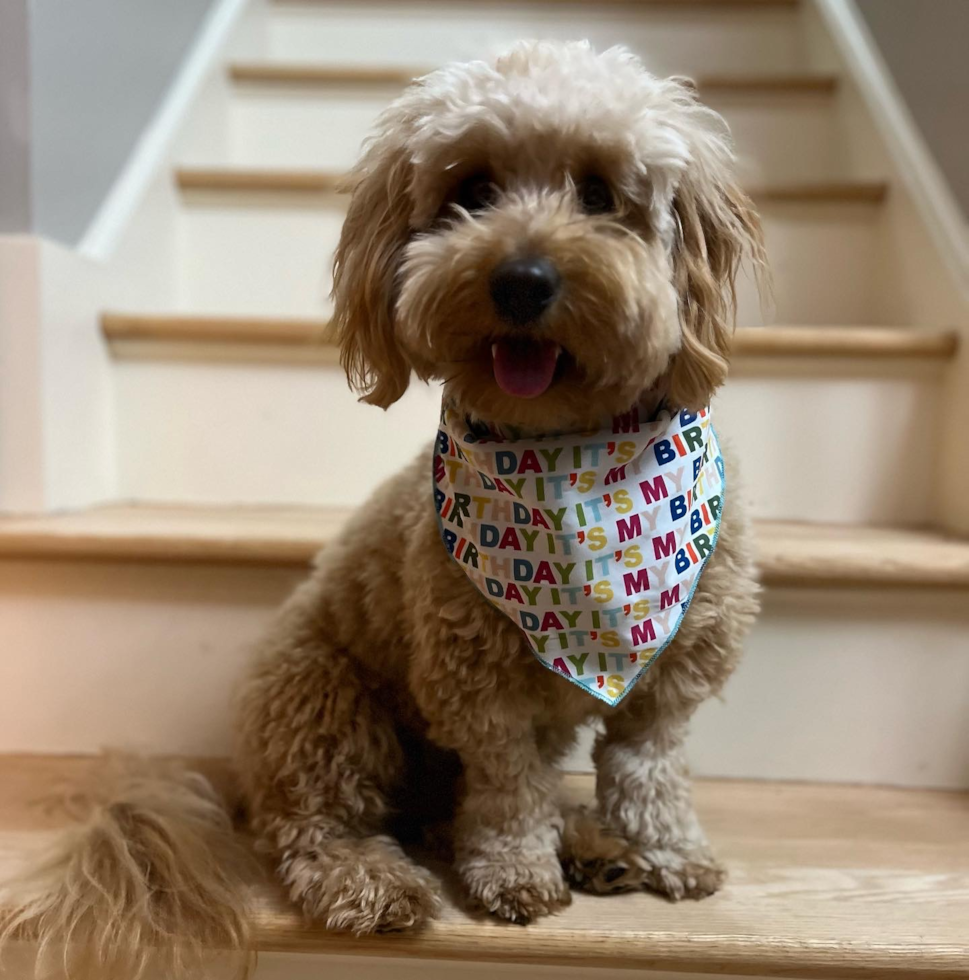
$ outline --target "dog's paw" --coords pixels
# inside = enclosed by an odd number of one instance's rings
[[[462,876],[473,907],[514,923],[525,925],[537,918],[554,913],[571,904],[571,894],[559,864],[553,859],[535,862],[515,861],[502,862],[478,860],[467,864],[462,868]]]
[[[300,905],[308,918],[321,922],[329,929],[360,934],[416,929],[439,912],[440,899],[436,883],[430,874],[377,837],[356,841],[335,842],[324,852],[305,852],[293,857],[280,868],[281,876],[288,885],[291,899]]]
[[[629,874],[641,880],[643,888],[665,895],[673,901],[688,899],[698,900],[712,895],[721,888],[726,878],[726,871],[705,848],[651,847],[634,846],[627,855],[629,862]]]
[[[660,893],[675,901],[688,898],[699,899],[718,891],[725,879],[725,872],[704,847],[653,847],[629,841],[604,827],[596,814],[587,808],[579,808],[566,815],[562,841],[562,864],[569,881],[574,887],[598,894],[608,894],[646,889]]]
[[[578,807],[565,813],[560,855],[562,866],[568,881],[573,887],[599,894],[635,890],[641,887],[641,882],[635,882],[627,873],[629,869],[626,857],[631,845],[626,839],[606,829],[595,812],[587,807]]]

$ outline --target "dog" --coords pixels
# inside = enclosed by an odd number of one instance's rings
[[[378,490],[321,558],[270,634],[242,696],[239,763],[254,824],[293,900],[314,920],[359,933],[418,926],[438,908],[433,881],[384,831],[388,817],[409,796],[454,804],[454,866],[473,905],[522,924],[570,903],[568,875],[596,893],[649,887],[676,899],[709,895],[723,880],[691,806],[681,753],[685,724],[697,705],[718,691],[733,667],[756,610],[753,562],[743,517],[732,500],[722,519],[719,541],[674,641],[619,705],[611,708],[536,666],[520,627],[479,596],[443,546],[431,491],[431,450]],[[537,433],[582,430],[645,401],[700,412],[726,375],[735,274],[744,253],[761,260],[760,232],[751,204],[734,183],[728,129],[683,80],[657,80],[626,50],[595,53],[587,43],[518,45],[492,66],[480,62],[447,67],[420,80],[386,111],[354,176],[355,186],[335,260],[335,314],[344,368],[365,401],[387,409],[402,396],[412,376],[443,382],[444,402],[471,419]],[[595,745],[598,811],[563,816],[556,767],[581,724],[596,719],[605,726]]]
[[[252,830],[291,899],[314,922],[359,934],[420,927],[441,907],[436,880],[401,847],[417,827],[447,826],[453,866],[469,904],[510,922],[527,923],[569,905],[572,885],[598,894],[648,888],[676,900],[711,895],[724,879],[694,812],[682,751],[688,720],[698,705],[718,692],[735,666],[758,606],[751,537],[739,498],[724,504],[712,549],[662,653],[635,677],[608,675],[617,690],[595,693],[543,667],[526,632],[457,559],[442,522],[447,434],[379,489],[324,551],[265,637],[239,692],[237,764]],[[352,178],[352,195],[334,263],[334,318],[346,374],[365,402],[387,409],[403,395],[413,377],[442,383],[444,408],[478,446],[515,444],[508,434],[538,441],[597,430],[607,418],[698,419],[726,377],[740,263],[765,264],[760,228],[753,206],[736,183],[729,129],[684,78],[657,79],[622,47],[596,53],[588,43],[520,43],[495,62],[450,65],[415,82],[384,112]],[[569,807],[559,798],[559,766],[581,724],[597,722],[595,807]],[[226,914],[234,942],[243,929],[221,887],[210,915]],[[224,833],[216,809],[197,821],[201,833]]]

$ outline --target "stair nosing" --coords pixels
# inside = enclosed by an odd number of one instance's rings
[[[286,345],[299,349],[333,345],[331,324],[327,319],[200,315],[159,313],[145,314],[117,312],[106,312],[101,315],[101,332],[109,343],[136,341],[173,343],[250,345],[255,347]]]
[[[283,888],[260,871],[258,861],[238,867],[250,895],[254,947],[262,952],[398,957],[412,960],[544,965],[582,966],[594,977],[597,968],[715,975],[910,980],[968,978],[969,946],[961,930],[965,899],[937,897],[924,914],[918,898],[940,874],[953,877],[954,890],[966,874],[960,819],[969,797],[966,791],[743,779],[699,779],[693,785],[697,808],[726,864],[741,874],[739,890],[686,909],[644,894],[605,898],[577,893],[574,908],[523,929],[464,914],[459,902],[446,898],[448,909],[419,932],[354,937],[311,924],[287,898]],[[0,755],[0,779],[6,789],[0,831],[3,874],[69,823],[62,809],[48,803],[93,782],[104,765],[103,757],[11,753]],[[169,756],[165,760],[203,774],[227,801],[238,800],[238,778],[225,758]],[[869,901],[874,886],[882,897],[904,902],[918,881],[914,907],[895,918],[912,925],[896,933],[892,923],[880,925],[880,904]],[[573,804],[588,804],[594,800],[594,775],[563,774],[562,793]],[[797,913],[800,900],[809,913],[818,906],[817,873],[832,875],[841,900],[826,901],[821,919]],[[785,907],[767,929],[737,929],[737,916],[760,919],[778,913],[777,883],[784,882]],[[796,878],[811,882],[803,894],[790,889]],[[597,910],[604,901],[611,905],[608,917]],[[29,947],[29,933],[18,938]]]
[[[421,960],[472,961],[521,966],[582,967],[593,977],[599,969],[666,972],[758,978],[778,976],[834,980],[965,980],[969,975],[963,968],[967,951],[946,943],[839,941],[835,950],[829,940],[788,940],[752,935],[684,936],[593,928],[568,932],[510,929],[502,923],[433,921],[419,934],[353,937],[308,924],[296,910],[280,909],[274,901],[256,909],[254,920],[255,946],[262,951],[353,956],[391,956]]]
[[[334,194],[343,195],[349,188],[349,177],[344,173],[312,169],[238,168],[182,166],[175,168],[175,183],[183,193],[223,193],[329,195]],[[859,179],[855,180],[826,180],[814,182],[787,182],[747,188],[747,193],[761,205],[782,204],[858,204],[875,205],[883,203],[888,193],[888,181]]]
[[[433,70],[429,67],[331,65],[277,61],[235,61],[227,69],[231,81],[247,85],[270,85],[310,87],[345,86],[358,85],[380,87],[403,86]],[[831,95],[837,90],[839,80],[836,74],[820,72],[761,73],[760,74],[724,73],[698,76],[695,81],[701,93],[751,95],[761,94],[780,95]]]
[[[630,7],[640,6],[645,7],[667,7],[673,9],[678,7],[737,8],[747,8],[751,9],[776,7],[791,9],[799,7],[801,0],[602,0],[602,6]],[[590,0],[528,0],[539,5],[570,7],[589,5]],[[325,0],[270,0],[276,6],[312,6],[325,2]],[[500,2],[514,3],[518,0],[500,0]]]
[[[178,167],[175,171],[175,183],[182,192],[201,191],[259,193],[314,194],[341,194],[345,192],[347,178],[344,173],[320,170],[225,167]]]
[[[290,348],[294,355],[333,347],[335,343],[330,323],[324,319],[300,318],[273,318],[106,312],[101,317],[102,334],[110,344],[147,343],[182,345],[226,345],[254,348],[279,347]],[[923,331],[906,328],[882,327],[829,327],[774,326],[739,328],[734,337],[733,356],[757,358],[790,356],[799,357],[894,360],[905,358],[944,361],[952,358],[958,350],[960,336],[954,331]]]
[[[333,538],[352,511],[341,507],[140,505],[92,507],[75,513],[0,518],[0,560],[44,560],[304,566]],[[767,586],[808,588],[849,587],[969,588],[969,540],[951,537],[940,532],[782,521],[755,521],[761,578]]]
[[[739,328],[735,335],[733,354],[748,357],[795,356],[830,358],[876,358],[880,360],[914,358],[944,361],[952,359],[959,350],[959,334],[954,330],[922,330],[898,327],[814,327],[777,325],[768,327]]]

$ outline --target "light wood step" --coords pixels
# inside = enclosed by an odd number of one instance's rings
[[[124,353],[132,345],[160,345],[184,347],[240,347],[252,349],[288,348],[294,357],[317,354],[330,361],[336,360],[331,329],[327,320],[247,317],[211,317],[171,314],[146,314],[107,312],[101,316],[102,333],[116,353]],[[774,327],[739,328],[734,335],[733,350],[735,357],[767,358],[772,357],[857,358],[873,361],[911,359],[943,362],[952,358],[958,350],[958,335],[953,331],[921,331],[903,328],[778,326]]]
[[[167,562],[238,563],[280,565],[305,564],[341,527],[349,512],[339,508],[214,506],[113,505],[51,515],[0,518],[0,558],[23,558]]]
[[[294,353],[320,351],[334,353],[334,340],[329,321],[322,319],[199,316],[174,314],[137,314],[118,312],[105,312],[101,317],[102,334],[111,346],[118,349],[129,343],[154,343],[168,345],[225,345],[250,347],[260,349],[268,347],[289,347]]]
[[[888,185],[886,181],[866,180],[856,181],[825,181],[814,183],[800,183],[759,188],[750,188],[748,192],[758,204],[882,204],[886,198],[888,193]]]
[[[771,7],[790,8],[799,6],[801,0],[599,0],[601,6],[635,7],[700,8],[706,7],[714,9]],[[594,0],[528,0],[538,5],[555,6],[565,8],[590,5]],[[278,6],[313,6],[327,2],[327,0],[271,0]],[[491,2],[518,4],[521,0],[491,0]],[[448,0],[441,0],[446,4]]]
[[[944,361],[950,360],[958,350],[959,337],[955,331],[922,331],[908,328],[837,326],[812,327],[798,326],[776,326],[757,328],[739,328],[734,335],[733,348],[734,356],[748,357],[795,356],[829,358],[860,358],[875,361],[911,358]]]
[[[343,508],[131,505],[109,505],[71,513],[0,518],[0,559],[39,559],[159,562],[237,563],[272,565],[305,564],[338,531],[349,513]],[[885,528],[764,521],[756,525],[762,579],[769,585],[822,588],[831,586],[969,588],[969,541],[929,532]]]
[[[345,175],[319,170],[178,167],[175,172],[176,185],[184,192],[301,194],[340,194],[346,187]],[[885,181],[859,180],[855,181],[827,181],[748,188],[748,193],[760,204],[879,204],[887,197],[888,187]]]
[[[591,977],[600,969],[768,977],[874,980],[965,980],[969,975],[969,848],[965,847],[969,793],[821,784],[700,780],[695,787],[696,808],[730,877],[721,893],[702,901],[674,904],[646,893],[601,897],[577,893],[567,910],[522,928],[470,916],[449,896],[441,917],[419,933],[359,938],[325,931],[305,921],[279,888],[259,872],[251,872],[255,940],[260,951],[495,964],[496,975],[513,964],[582,968]],[[45,807],[43,801],[82,781],[92,763],[86,758],[48,756],[4,756],[0,758],[0,877],[11,872],[26,853],[38,846],[64,821],[57,808]],[[592,777],[575,775],[565,777],[565,796],[584,802],[592,799]],[[220,784],[230,782],[218,760],[200,766]]]
[[[600,0],[600,6],[639,7],[661,7],[676,8],[681,7],[712,8],[716,9],[729,8],[773,7],[790,8],[797,7],[801,0]],[[580,6],[587,6],[594,0],[528,0],[539,5],[556,6],[566,8]],[[276,4],[282,6],[288,5],[311,6],[325,2],[327,0],[271,0]],[[517,5],[521,0],[496,0]]]
[[[235,62],[228,67],[229,78],[238,83],[267,85],[327,87],[348,86],[394,87],[406,85],[429,72],[430,68],[387,66],[366,66],[288,63],[284,62]],[[701,75],[695,80],[702,95],[830,95],[836,91],[838,82],[837,75],[826,73],[807,73],[773,74],[759,73],[744,75]]]
[[[249,192],[266,193],[299,193],[328,194],[341,193],[344,188],[344,175],[332,172],[309,170],[267,170],[236,168],[201,168],[181,167],[176,170],[176,183],[181,191]]]
[[[873,587],[887,586],[910,587],[969,588],[969,540],[932,532],[892,528],[815,524],[780,521],[760,521],[756,527],[762,581],[769,585],[824,588],[832,586]]]
[[[713,96],[768,95],[831,95],[838,89],[838,77],[832,73],[810,73],[771,74],[755,73],[747,75],[734,74],[700,75],[696,80],[701,97]]]

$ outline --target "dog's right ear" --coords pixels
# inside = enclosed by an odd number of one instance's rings
[[[394,324],[394,305],[396,301],[396,277],[402,252],[409,238],[411,164],[400,143],[385,133],[374,143],[350,176],[352,195],[335,256],[333,281],[334,323],[339,341],[341,362],[351,386],[362,394],[360,400],[386,408],[402,396],[410,380],[410,366],[396,339]]]

